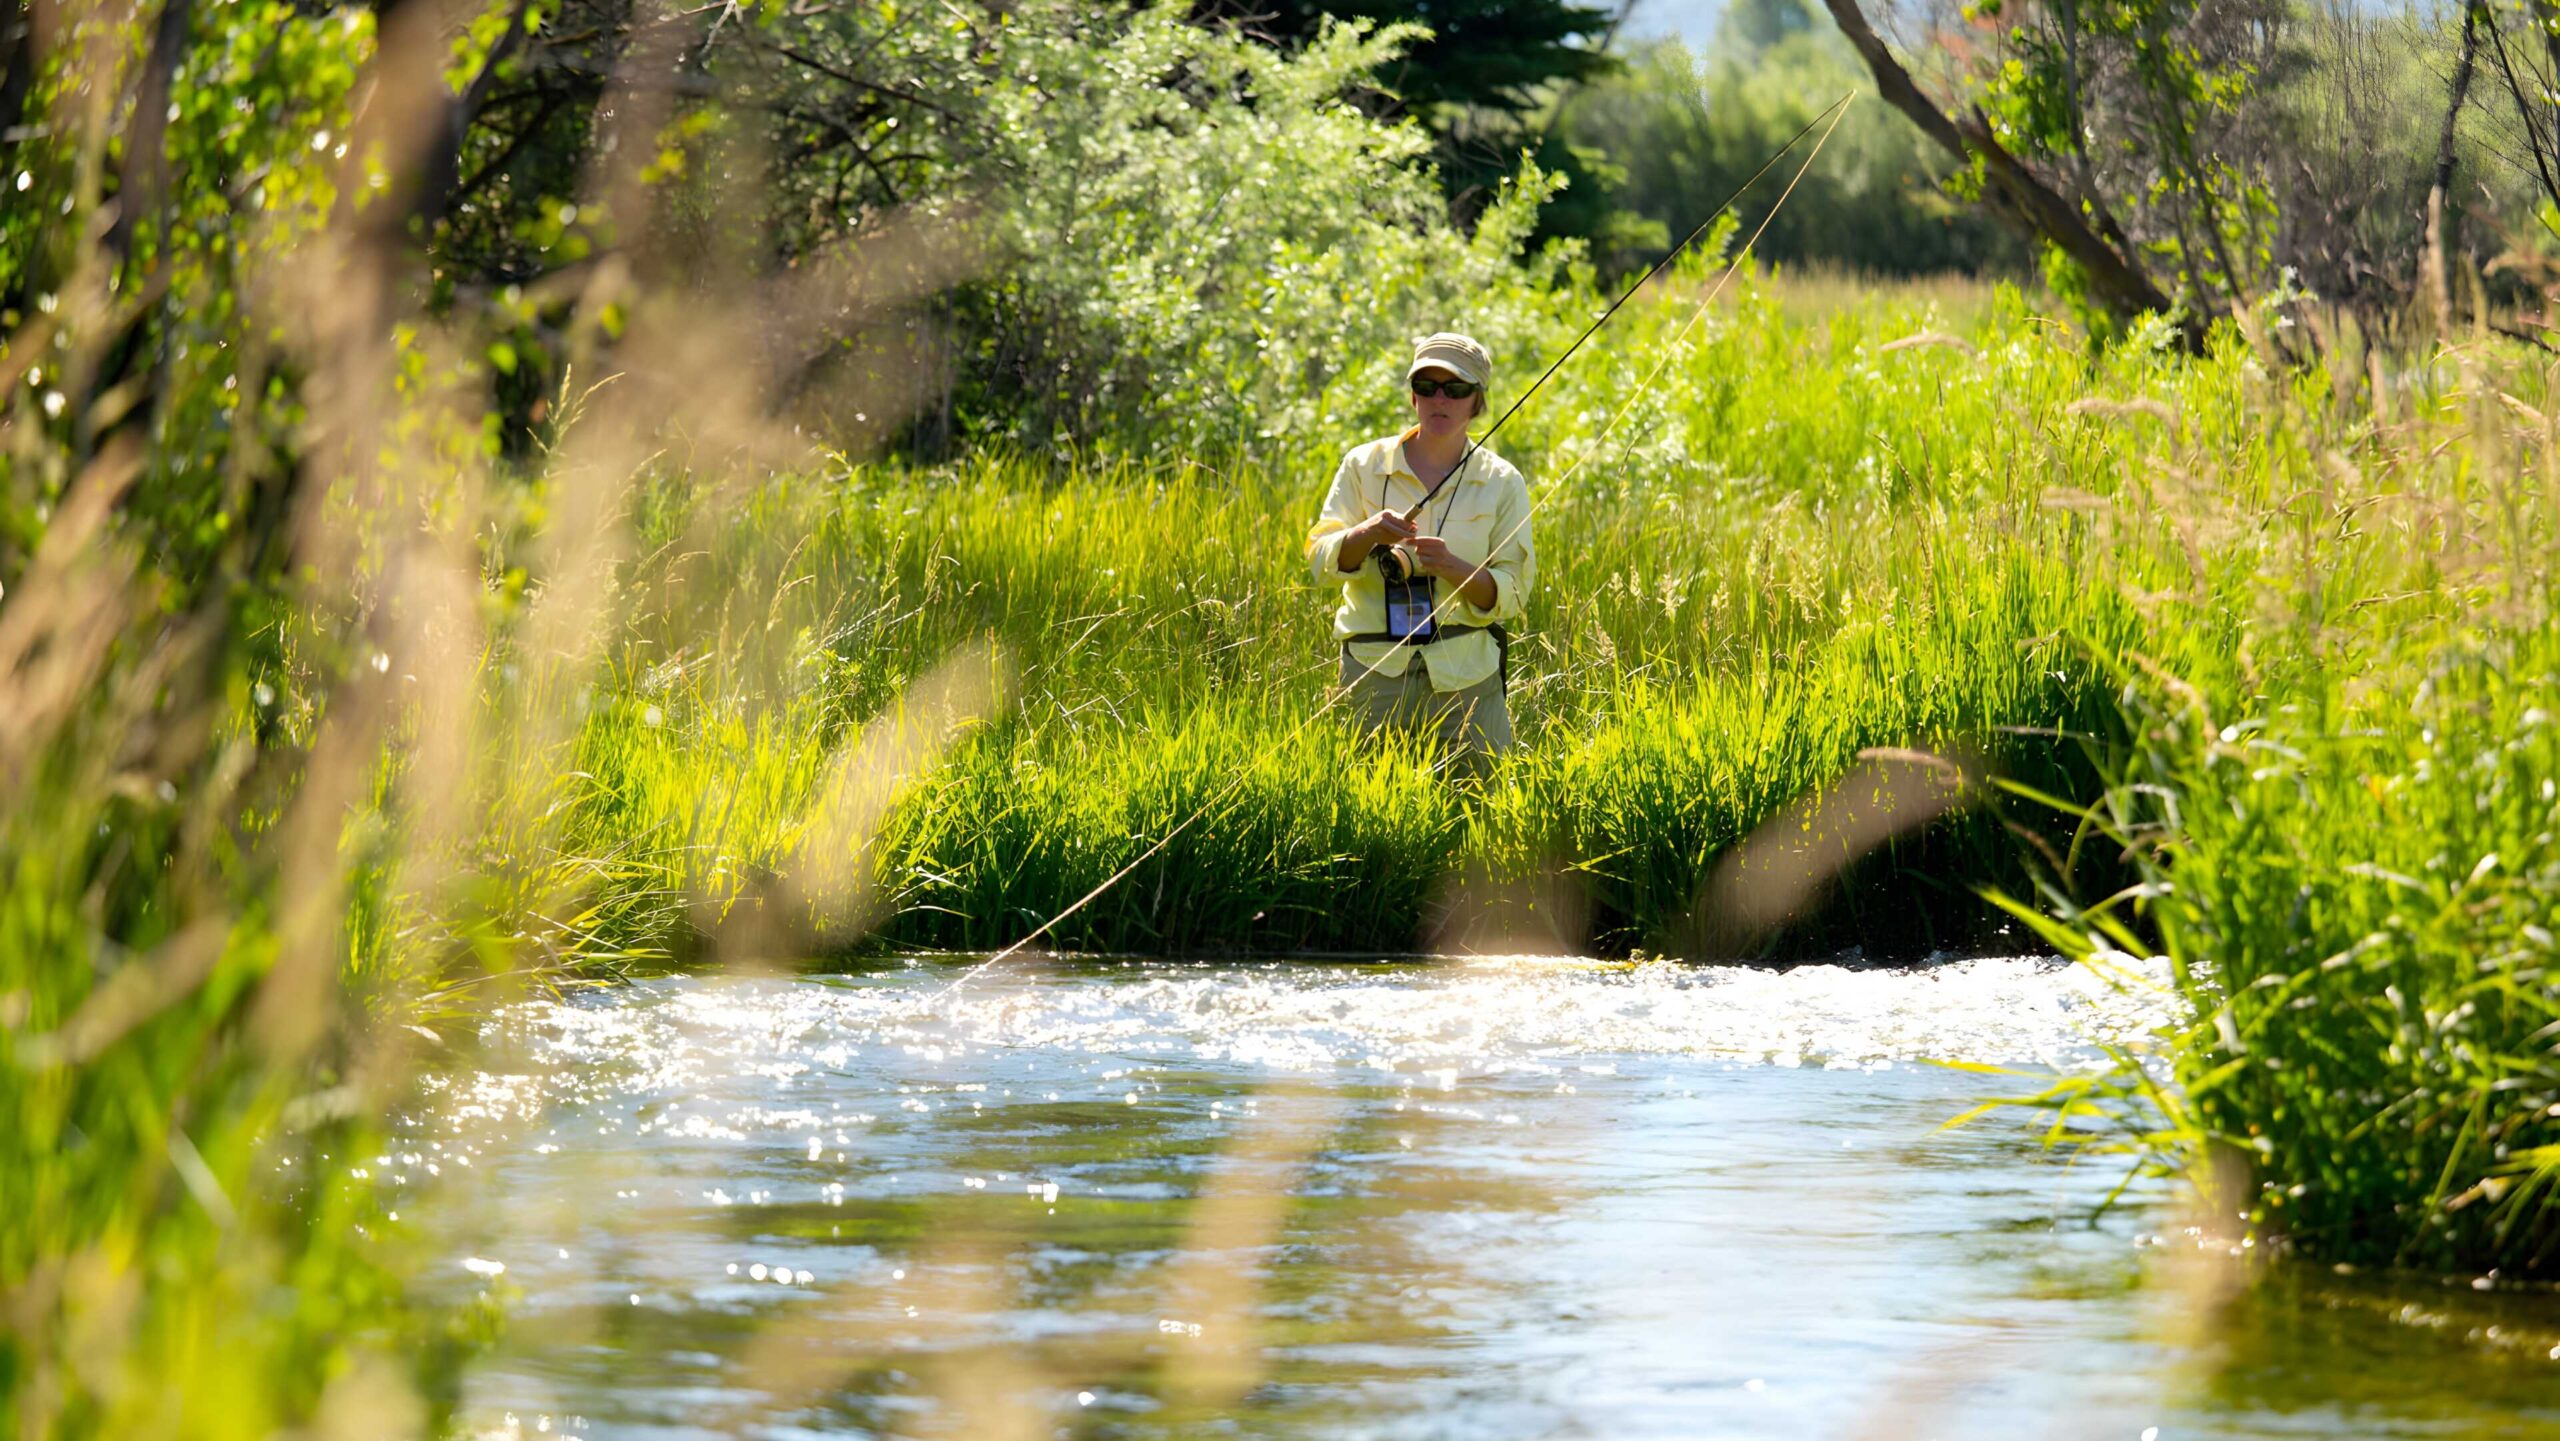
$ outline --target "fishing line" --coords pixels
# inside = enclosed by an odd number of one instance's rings
[[[1625,304],[1707,232],[1737,200],[1773,168],[1776,163],[1819,124],[1851,102],[1857,93],[1853,90],[1812,118],[1780,147],[1696,227],[1612,302],[1496,420],[1482,436],[1472,440],[1455,466],[1432,485],[1403,517],[1409,523],[1414,522],[1438,491],[1464,469],[1471,456],[1486,445],[1565,363],[1622,308]],[[1766,229],[1768,217],[1764,217],[1760,229]],[[1774,204],[1769,214],[1774,215],[1778,207]],[[1784,192],[1777,205],[1784,205]]]
[[[1853,89],[1799,130],[1697,228],[1602,314],[1564,353],[1568,358],[1640,288],[1699,237],[1716,219],[1827,116],[1831,121],[1771,208],[1666,349],[1662,359],[1620,407],[1588,448],[1545,490],[1551,494],[1573,476],[1609,436],[1671,363],[1671,352],[1685,342],[1808,171],[1858,93]],[[1240,771],[1226,786],[1138,855],[1064,909],[1015,942],[967,970],[923,1002],[928,1010],[979,974],[1018,953],[1113,888],[1208,814],[1227,801],[1251,774],[1250,768]],[[1350,684],[1339,688],[1311,713],[1268,755],[1284,751],[1343,699],[1357,682],[1377,673],[1378,667],[1410,645],[1410,635],[1395,641]],[[1543,499],[1533,497],[1529,508],[1487,555],[1497,554],[1528,525]],[[1561,357],[1497,420],[1494,431],[1514,414],[1531,394],[1557,371],[1565,357]],[[1434,608],[1433,621],[1458,598],[1454,591]],[[1414,508],[1417,512],[1438,488],[1434,486]],[[1467,457],[1482,445],[1481,440],[1468,448]],[[1464,458],[1449,474],[1453,477],[1465,464]]]
[[[1597,453],[1634,407],[1636,401],[1651,389],[1671,363],[1674,354],[1710,309],[1744,257],[1748,256],[1838,126],[1837,119],[1826,129],[1779,198],[1684,325],[1664,349],[1663,357],[1591,442],[1546,489],[1550,495],[1563,486]],[[1543,500],[1535,498],[1520,522],[1493,547],[1495,554],[1526,525]],[[1834,108],[1847,103],[1858,93],[1852,90]]]

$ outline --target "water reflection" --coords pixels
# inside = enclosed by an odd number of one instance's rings
[[[2429,1293],[2456,1322],[2431,1327],[2328,1276],[2233,1294],[2159,1203],[2087,1224],[2116,1175],[2061,1165],[2015,1125],[1941,1126],[1999,1081],[1918,1063],[1933,1058],[2068,1065],[2152,1022],[2157,1001],[2055,966],[1981,960],[1912,971],[1726,971],[1522,961],[1416,968],[1101,963],[963,974],[946,963],[815,981],[668,981],[506,1012],[488,1028],[484,1060],[386,1169],[432,1191],[454,1255],[506,1266],[498,1278],[456,1267],[450,1284],[518,1289],[512,1333],[472,1374],[465,1417],[477,1433],[635,1436],[2137,1436],[2560,1435],[2559,1367],[2528,1347],[2555,1316],[2548,1296],[2508,1297]]]

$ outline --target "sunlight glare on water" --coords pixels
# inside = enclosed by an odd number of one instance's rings
[[[2178,1286],[2158,1282],[2152,1200],[2088,1225],[2119,1165],[2065,1166],[2011,1117],[1944,1127],[1985,1095],[2021,1093],[2168,1018],[2157,971],[2111,985],[2081,968],[2024,959],[1778,970],[1514,959],[1402,965],[913,962],[827,979],[661,980],[505,1009],[486,1026],[480,1071],[456,1076],[386,1165],[385,1183],[432,1198],[452,1287],[503,1286],[518,1296],[507,1340],[471,1372],[464,1419],[477,1436],[1233,1435],[1335,1437],[2022,1435],[2505,1435],[2559,1416],[2504,1359],[2430,1354],[2415,1392],[2329,1360],[2335,1322],[2259,1356],[2245,1398],[2217,1390],[2219,1343],[2197,1338]],[[2445,1345],[2433,1332],[2374,1322],[2392,1345]],[[1992,1077],[1927,1061],[2023,1067]]]
[[[1158,962],[1084,963],[1060,973],[1014,963],[993,972],[938,971],[909,985],[705,981],[637,995],[660,1003],[602,1007],[576,1002],[520,1007],[503,1024],[522,1033],[548,1028],[554,1057],[642,1066],[636,1085],[664,1087],[709,1049],[777,1077],[855,1046],[890,1044],[922,1052],[1031,1048],[1062,1053],[1136,1052],[1295,1071],[1350,1067],[1389,1072],[1457,1063],[1489,1073],[1532,1071],[1594,1055],[1710,1057],[1784,1066],[1938,1060],[2066,1066],[2087,1062],[2098,1043],[2130,1040],[2166,1014],[2165,976],[2157,969],[2127,971],[2120,987],[2079,966],[2024,959],[1970,959],[1911,970],[1812,965],[1789,970],[1505,958],[1456,961],[1426,968],[1367,965],[1176,966]]]

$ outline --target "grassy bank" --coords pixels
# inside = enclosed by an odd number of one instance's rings
[[[2414,686],[2381,709],[2335,677],[2270,712],[2214,712],[2207,702],[2163,699],[2147,711],[2135,770],[2179,803],[2174,822],[2149,805],[2124,811],[2166,823],[2149,869],[2162,893],[2148,908],[2196,1020],[2172,1050],[2179,1085],[2167,1114],[2182,1154],[2202,1160],[2233,1220],[2324,1259],[2547,1276],[2560,1261],[2560,1080],[2556,926],[2560,926],[2560,734],[2560,638],[2548,630],[2448,645],[2410,666]]]
[[[1884,298],[1794,321],[1787,285],[1761,285],[1678,338],[1696,312],[1696,276],[1634,313],[1626,334],[1504,436],[1503,447],[1540,477],[1541,586],[1513,657],[1519,757],[1466,797],[1417,763],[1354,747],[1343,724],[1315,714],[1333,674],[1325,591],[1305,577],[1298,548],[1339,442],[1393,422],[1375,403],[1343,435],[1214,467],[1186,456],[1095,471],[999,457],[924,472],[844,464],[774,480],[743,502],[692,503],[681,476],[652,491],[626,592],[643,603],[581,725],[560,850],[644,871],[594,933],[604,951],[688,953],[707,928],[777,904],[775,881],[806,863],[825,757],[945,657],[990,639],[1013,675],[937,765],[906,779],[864,859],[874,943],[988,949],[1020,939],[1205,809],[1207,815],[1051,937],[1058,945],[1111,950],[1407,950],[1432,935],[1431,907],[1456,885],[1549,877],[1577,918],[1553,943],[1706,955],[1917,950],[1981,942],[2003,919],[1971,891],[2027,883],[2014,824],[2041,820],[1977,783],[1954,819],[1894,838],[1883,858],[1807,895],[1788,923],[1732,929],[1700,913],[1709,875],[1744,836],[1853,771],[1870,748],[1934,749],[2042,789],[2089,794],[2116,687],[2101,658],[2144,637],[2128,588],[2237,584],[2257,568],[2245,552],[2189,558],[2172,532],[2115,525],[2102,512],[2188,442],[2259,451],[2281,448],[2226,397],[2252,384],[2245,351],[2192,367],[2130,352],[2099,365],[1987,290],[1965,337],[1925,298]],[[2184,629],[2171,644],[2220,649],[2237,621],[2229,615]],[[2086,408],[2093,391],[2187,417]],[[1611,401],[1633,397],[1613,434]]]
[[[2387,387],[2377,369],[2351,441],[2324,452],[2300,489],[2252,515],[2222,461],[2191,476],[2189,526],[2202,547],[2252,535],[2262,569],[2220,603],[2243,620],[2232,649],[2165,663],[2148,643],[2119,652],[2124,736],[2099,802],[2076,813],[2087,843],[2126,855],[2136,883],[2098,902],[2046,890],[2040,930],[2066,954],[2167,953],[2191,1022],[2102,1075],[2069,1080],[2040,1099],[2097,1126],[2091,1137],[2197,1180],[2212,1227],[2327,1260],[2540,1277],[2560,1263],[2559,1179],[2560,1023],[2550,972],[2560,908],[2560,758],[2551,726],[2560,705],[2560,632],[2554,624],[2553,528],[2560,515],[2547,368],[2497,361],[2479,345],[2446,348]],[[2152,599],[2150,635],[2188,623],[2194,598]]]
[[[1585,612],[1619,611],[1590,657],[1543,626],[1521,650],[1515,702],[1527,745],[1482,791],[1462,791],[1414,756],[1360,747],[1339,717],[1317,715],[1334,666],[1321,629],[1328,602],[1293,565],[1303,500],[1223,494],[1204,484],[1075,484],[1059,491],[1014,478],[859,499],[864,514],[917,512],[889,546],[953,537],[915,563],[836,588],[848,610],[789,627],[798,649],[766,673],[814,680],[768,693],[720,665],[631,664],[636,685],[598,701],[581,731],[567,849],[651,868],[656,908],[631,906],[603,938],[612,949],[684,948],[695,912],[764,904],[754,884],[804,863],[826,757],[867,713],[859,691],[900,685],[980,633],[999,636],[1017,668],[1010,697],[901,794],[866,861],[888,900],[874,940],[983,950],[1016,941],[1206,807],[1205,818],[1054,938],[1081,948],[1407,950],[1422,938],[1422,906],[1457,875],[1564,869],[1590,890],[1592,930],[1562,942],[1663,948],[1680,929],[1715,858],[1804,793],[1847,772],[1863,747],[1948,745],[2051,786],[2087,769],[2078,737],[2105,721],[2104,684],[2076,637],[2121,638],[2132,620],[2122,603],[2085,587],[2069,556],[1968,561],[1905,589],[1880,576],[1820,617],[1781,604],[1744,618],[1726,592],[1683,597],[1705,574],[1677,531],[1638,552],[1658,581],[1586,552]],[[1934,904],[1798,937],[1798,945],[1908,947],[1963,940],[1982,908],[1964,883],[2014,873],[1996,827],[1901,870],[1937,888]],[[1265,537],[1250,567],[1150,552],[1137,528],[1167,522],[1187,534]],[[1915,569],[1945,536],[1885,537]],[[867,632],[874,623],[922,632],[891,642]],[[828,540],[822,517],[803,558]]]

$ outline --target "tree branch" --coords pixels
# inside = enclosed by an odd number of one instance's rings
[[[471,122],[486,99],[503,64],[524,41],[533,0],[516,0],[504,33],[494,41],[478,72],[461,95],[453,98],[445,107],[442,130],[420,164],[417,190],[411,204],[411,216],[431,228],[446,215],[457,198],[461,155]]]
[[[2560,204],[2560,179],[2555,181],[2535,102],[2527,98],[2517,77],[2499,24],[2494,13],[2483,8],[2482,16],[2487,22],[2493,49],[2519,119],[2523,125],[2534,169],[2541,182],[2545,196]]]
[[[2173,303],[2130,257],[2123,254],[2092,230],[2076,206],[2038,177],[1999,143],[1978,107],[1959,123],[1928,98],[1867,22],[1856,0],[1824,0],[1826,7],[1876,80],[1879,95],[1907,116],[1928,137],[1961,163],[1979,162],[1986,182],[2007,202],[1994,210],[2031,237],[2048,241],[2074,262],[2086,277],[2093,297],[2117,316],[2128,318],[2146,311],[2169,312]],[[2184,331],[2190,349],[2202,345],[2202,323],[2191,316]]]
[[[568,103],[570,96],[563,90],[540,91],[540,101],[532,117],[510,134],[496,154],[485,161],[470,175],[457,182],[452,189],[445,208],[446,214],[475,195],[538,135],[546,124]]]

